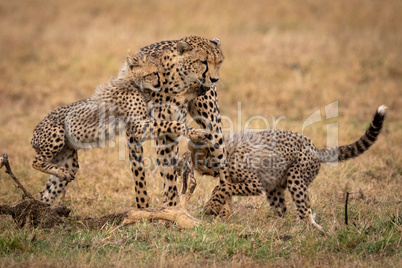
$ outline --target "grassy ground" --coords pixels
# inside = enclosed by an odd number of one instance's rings
[[[402,5],[400,1],[275,1],[167,1],[160,3],[153,1],[97,1],[92,4],[87,1],[0,1],[0,153],[7,152],[15,173],[32,192],[39,193],[48,177],[30,167],[34,154],[30,141],[34,127],[47,113],[60,106],[91,95],[97,84],[106,82],[110,76],[116,75],[126,55],[134,52],[145,45],[166,39],[175,39],[192,34],[221,39],[226,60],[222,66],[219,88],[220,106],[226,128],[242,129],[256,116],[266,117],[272,127],[272,117],[287,116],[276,127],[301,132],[304,121],[319,109],[324,119],[303,131],[320,147],[326,146],[328,123],[339,123],[339,144],[350,143],[364,133],[376,108],[384,103],[389,107],[384,129],[377,143],[361,157],[333,167],[325,165],[310,190],[313,209],[327,234],[320,235],[297,220],[294,206],[287,195],[289,215],[281,219],[276,218],[263,197],[235,198],[235,214],[226,222],[201,215],[202,208],[217,181],[211,178],[198,176],[199,185],[190,204],[190,212],[203,220],[203,224],[195,229],[183,231],[157,223],[141,223],[117,230],[108,225],[99,231],[60,227],[49,230],[31,228],[17,229],[9,217],[0,216],[0,266],[159,266],[232,266],[236,267],[259,266],[350,266],[401,267],[401,200],[402,157],[400,147],[402,143],[402,36],[400,32]],[[133,185],[124,151],[120,150],[116,147],[79,152],[81,170],[76,180],[70,184],[65,203],[79,216],[92,216],[124,211],[135,206]],[[16,203],[21,195],[8,176],[0,171],[0,203]],[[153,207],[160,205],[162,200],[162,180],[150,168],[147,172]],[[365,194],[365,200],[355,193],[349,202],[349,226],[344,225],[344,203],[346,191],[355,192],[359,189]],[[326,120],[323,107],[338,100],[338,117]],[[145,155],[153,157],[152,143],[148,143]],[[262,120],[254,120],[250,127],[263,127]]]

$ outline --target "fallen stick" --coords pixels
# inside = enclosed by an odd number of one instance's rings
[[[0,205],[0,215],[11,215],[13,219],[19,227],[23,227],[27,223],[36,226],[40,225],[45,228],[50,228],[56,225],[60,224],[64,222],[62,217],[67,217],[71,211],[71,209],[67,207],[63,206],[57,206],[53,208],[34,198],[32,194],[21,184],[19,180],[12,171],[10,164],[8,160],[8,155],[5,153],[0,155],[0,170],[4,165],[6,169],[5,172],[10,175],[19,188],[23,191],[24,195],[30,199],[24,200],[20,202],[13,206],[5,205]]]
[[[177,223],[180,228],[191,228],[200,223],[200,221],[189,214],[186,208],[189,200],[196,186],[196,182],[194,176],[191,164],[191,158],[186,153],[180,161],[180,167],[182,183],[181,200],[180,204],[175,207],[167,207],[140,209],[131,210],[126,212],[93,218],[85,218],[75,217],[77,221],[90,228],[100,228],[106,224],[116,224],[121,226],[125,226],[145,219],[152,220],[164,220]],[[13,206],[5,205],[0,205],[0,215],[11,215],[19,227],[23,227],[26,223],[47,228],[64,223],[66,221],[61,217],[67,217],[72,210],[64,206],[51,207],[34,198],[32,194],[24,187],[13,173],[9,163],[7,154],[0,154],[0,168],[6,166],[6,172],[10,175],[17,185],[29,199],[20,202]]]
[[[9,174],[17,185],[17,187],[21,189],[26,197],[30,198],[31,199],[35,199],[31,193],[25,189],[25,188],[14,174],[11,169],[11,167],[8,160],[8,155],[5,153],[0,155],[0,167],[1,169],[4,165],[6,168],[6,173]]]
[[[181,174],[179,174],[182,181],[182,188],[180,192],[180,198],[181,200],[179,205],[175,207],[162,207],[156,208],[136,209],[121,213],[108,215],[98,218],[86,218],[80,221],[85,226],[89,228],[100,228],[106,224],[115,224],[121,226],[129,225],[145,219],[150,220],[164,220],[177,223],[175,224],[184,229],[193,227],[200,223],[200,221],[188,213],[187,208],[188,203],[194,191],[197,184],[194,175],[194,171],[192,165],[190,152],[188,152],[183,155],[175,169]]]
[[[165,220],[177,223],[178,226],[182,228],[191,228],[195,226],[199,223],[199,220],[190,215],[187,211],[180,206],[176,207],[171,207],[153,208],[137,210],[133,210],[129,211],[125,217],[123,218],[122,225],[128,225],[139,221],[144,219],[153,220]]]
[[[179,205],[175,207],[150,208],[138,210],[133,210],[126,212],[122,219],[121,225],[128,225],[144,219],[153,220],[165,220],[178,223],[176,224],[182,228],[191,228],[197,225],[200,221],[188,213],[187,209],[188,203],[195,189],[197,184],[194,176],[194,172],[191,160],[191,152],[186,152],[182,157],[178,164],[175,168],[180,174],[182,181],[182,189],[180,195],[181,200]]]

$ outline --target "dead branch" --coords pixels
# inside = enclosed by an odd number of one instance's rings
[[[76,217],[77,221],[90,228],[100,228],[106,224],[116,224],[120,226],[128,225],[145,219],[152,220],[164,220],[177,223],[180,228],[191,228],[198,224],[199,220],[190,215],[186,209],[188,202],[194,191],[196,184],[191,163],[191,158],[189,154],[185,154],[180,161],[180,168],[179,173],[182,180],[181,203],[175,207],[169,207],[138,209],[116,214],[112,214],[101,217],[80,219],[80,217]],[[66,222],[63,217],[68,217],[71,210],[64,206],[59,206],[52,208],[45,204],[35,199],[30,192],[25,189],[25,188],[15,176],[11,170],[7,154],[2,154],[0,157],[0,168],[6,165],[6,171],[13,179],[24,194],[31,199],[22,201],[14,206],[4,205],[0,205],[0,215],[11,215],[20,228],[27,224],[49,228]]]
[[[21,189],[26,197],[30,198],[31,199],[35,199],[31,193],[25,189],[25,188],[14,174],[11,169],[11,167],[8,160],[8,155],[5,153],[0,155],[0,167],[1,169],[4,165],[6,168],[6,173],[9,174],[17,185],[17,187]]]
[[[71,211],[72,210],[64,206],[57,206],[53,208],[35,199],[31,193],[23,186],[15,175],[12,171],[10,164],[8,160],[8,155],[4,153],[0,155],[0,168],[5,166],[7,175],[8,173],[17,185],[23,192],[25,196],[29,198],[28,200],[24,200],[20,202],[13,206],[5,205],[0,205],[0,215],[11,215],[13,219],[19,227],[23,227],[27,223],[34,226],[40,226],[45,228],[49,228],[64,222],[62,218],[68,216]]]
[[[200,223],[200,221],[189,214],[187,210],[188,201],[189,201],[194,191],[197,184],[194,175],[190,152],[186,152],[182,157],[175,168],[179,173],[182,183],[182,189],[180,193],[180,197],[181,201],[179,205],[175,207],[162,207],[158,208],[136,209],[121,213],[108,215],[98,218],[87,218],[80,221],[89,228],[99,228],[106,224],[111,224],[113,223],[122,226],[129,225],[145,219],[150,220],[164,220],[177,223],[178,226],[182,228],[191,228]]]
[[[199,220],[191,216],[186,209],[185,209],[180,206],[175,207],[170,207],[154,208],[138,210],[134,210],[127,212],[127,216],[122,220],[122,225],[128,225],[139,221],[144,219],[155,220],[165,220],[177,223],[179,227],[184,228],[191,228],[195,226],[199,223]]]

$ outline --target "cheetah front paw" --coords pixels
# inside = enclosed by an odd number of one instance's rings
[[[207,203],[204,207],[204,212],[207,216],[208,215],[218,216],[220,213],[222,206],[218,204],[212,200],[211,200],[207,202]]]
[[[57,176],[60,180],[60,182],[66,182],[66,184],[67,184],[73,180],[75,179],[75,173],[69,170],[65,170],[64,172]]]
[[[203,144],[208,145],[210,140],[209,139],[208,137],[210,134],[204,130],[198,129],[196,130],[194,130],[190,131],[189,136],[190,139],[193,143],[198,144]]]
[[[223,207],[222,205],[221,211],[220,209],[219,216],[222,218],[226,218],[226,219],[230,217],[232,214],[233,213],[232,208],[227,202]]]

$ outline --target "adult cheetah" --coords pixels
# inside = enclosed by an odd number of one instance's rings
[[[147,116],[145,95],[147,91],[159,91],[165,81],[163,76],[164,70],[160,65],[144,54],[139,53],[134,57],[128,57],[118,76],[110,79],[107,84],[99,86],[92,97],[59,108],[47,115],[37,126],[34,130],[31,143],[37,154],[33,162],[33,168],[51,175],[45,187],[41,192],[41,201],[51,204],[60,192],[64,191],[65,186],[74,179],[79,167],[77,151],[79,149],[105,146],[105,142],[110,136],[109,130],[118,125],[123,126],[129,141],[135,140],[141,142],[155,135],[159,136],[169,133],[188,136],[197,135],[205,135],[199,130],[194,130],[179,122],[162,120],[158,121],[152,120]],[[170,97],[179,103],[186,103],[190,100],[205,93],[205,89],[196,81],[186,88],[186,90],[179,93],[167,93]],[[139,176],[136,170],[134,175]],[[145,181],[142,174],[141,180]],[[130,157],[134,156],[130,152]]]
[[[381,131],[385,117],[385,106],[379,106],[370,125],[362,137],[353,143],[337,147],[322,149],[317,149],[310,139],[300,134],[291,131],[275,130],[262,131],[257,133],[247,131],[225,136],[225,144],[228,154],[229,172],[231,179],[231,183],[225,183],[217,186],[213,191],[209,206],[211,210],[207,213],[228,217],[231,212],[231,197],[235,195],[246,196],[259,195],[265,192],[270,206],[274,208],[280,217],[286,212],[284,189],[288,189],[297,207],[298,214],[301,219],[309,221],[317,230],[322,231],[322,227],[315,222],[311,211],[307,188],[317,175],[319,171],[321,163],[347,160],[359,156],[373,145]],[[204,143],[194,140],[189,145],[192,157],[193,166],[200,173],[213,176],[218,176],[218,170],[215,160]]]
[[[156,120],[172,120],[184,123],[187,115],[191,115],[197,123],[209,133],[207,137],[211,144],[210,151],[220,162],[219,174],[221,183],[226,182],[228,175],[225,164],[225,154],[223,146],[223,139],[220,113],[217,98],[217,89],[216,84],[219,79],[219,68],[224,59],[218,39],[208,39],[196,36],[189,36],[178,40],[162,41],[140,49],[139,53],[143,53],[157,60],[164,70],[165,81],[160,92],[151,92],[148,110],[148,115]],[[172,134],[156,138],[157,154],[157,162],[161,175],[164,179],[164,203],[170,206],[176,206],[178,199],[176,181],[178,177],[174,167],[178,160],[178,135]],[[206,94],[195,99],[186,104],[175,103],[167,93],[178,92],[192,81],[199,81],[206,88],[210,88]],[[137,203],[138,208],[148,207],[149,203],[145,184],[137,178],[136,184],[140,185]],[[135,173],[143,166],[141,157],[133,157],[131,162]],[[131,146],[141,153],[139,147]],[[199,75],[190,77],[190,73]]]

